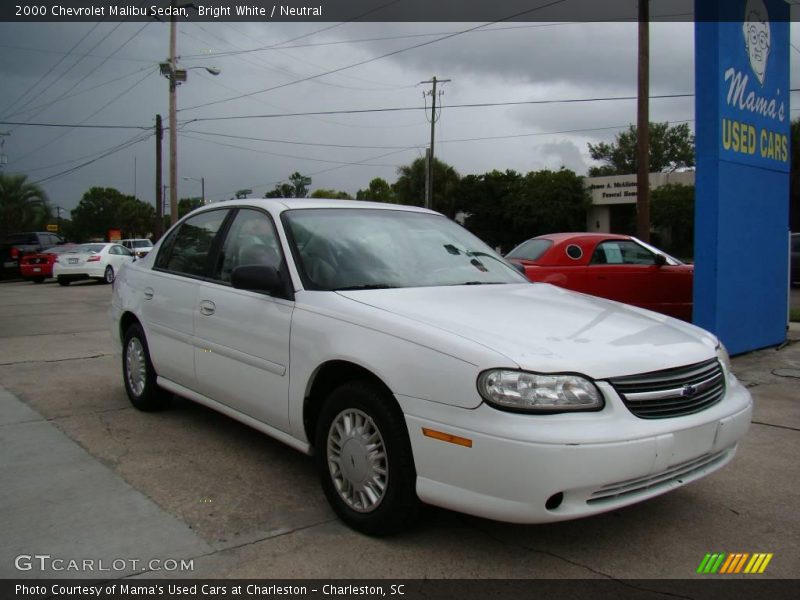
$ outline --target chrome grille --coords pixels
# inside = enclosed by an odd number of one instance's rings
[[[705,455],[672,467],[660,473],[607,485],[592,493],[586,503],[591,504],[611,501],[655,489],[667,487],[671,485],[684,483],[683,479],[688,478],[700,472],[725,460],[732,449],[727,449],[713,455]]]
[[[622,399],[628,409],[637,417],[648,419],[668,418],[686,415],[701,411],[719,402],[725,394],[725,381],[724,374],[719,362],[715,358],[707,361],[688,366],[642,374],[615,378],[609,380]]]

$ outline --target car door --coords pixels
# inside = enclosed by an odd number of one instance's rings
[[[231,275],[235,267],[250,264],[266,264],[280,269],[284,277],[288,277],[274,224],[269,214],[253,209],[240,209],[232,220],[209,279],[198,284],[198,299],[195,316],[195,358],[198,391],[203,394],[236,410],[283,431],[289,431],[288,409],[290,328],[294,305],[293,301],[256,292],[232,288]]]
[[[614,300],[671,315],[674,305],[691,302],[691,279],[679,268],[669,265],[658,264],[655,253],[632,240],[613,239],[600,242],[594,252],[590,263],[589,276],[589,293]],[[686,296],[687,280],[689,285],[688,300]]]
[[[149,342],[151,358],[158,375],[194,390],[196,382],[194,363],[194,322],[197,305],[197,288],[200,281],[205,277],[210,253],[217,235],[229,213],[229,209],[215,209],[195,215],[171,231],[161,246],[150,276],[140,291],[142,295],[142,313]]]

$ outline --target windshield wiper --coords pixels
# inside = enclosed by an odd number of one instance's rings
[[[382,283],[376,283],[374,284],[366,284],[343,287],[333,289],[332,291],[344,291],[367,290],[388,289],[393,288],[397,288],[398,286],[390,284]]]

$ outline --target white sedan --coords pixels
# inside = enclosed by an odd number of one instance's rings
[[[119,244],[113,243],[90,243],[80,245],[58,256],[53,266],[53,275],[60,285],[66,286],[73,281],[88,279],[96,279],[106,283],[112,283],[123,266],[134,261],[134,256],[128,249]]]
[[[322,488],[335,511],[348,525],[368,534],[388,534],[410,525],[423,502],[492,519],[523,523],[561,521],[616,509],[663,493],[708,475],[731,461],[750,423],[753,406],[750,394],[733,376],[725,348],[711,333],[664,315],[530,281],[478,239],[442,215],[414,207],[351,201],[243,199],[206,206],[186,216],[161,239],[147,257],[122,270],[113,288],[111,331],[122,347],[122,378],[131,403],[142,410],[162,409],[172,392],[208,406],[316,457]]]

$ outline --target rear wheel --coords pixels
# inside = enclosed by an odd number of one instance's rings
[[[105,270],[104,275],[104,279],[103,279],[105,283],[110,284],[114,282],[115,276],[113,267],[110,265],[108,265]]]
[[[419,513],[420,503],[415,493],[416,475],[409,439],[403,416],[393,397],[378,386],[366,381],[353,381],[342,385],[330,394],[322,409],[317,427],[315,445],[317,466],[325,495],[339,517],[352,528],[370,535],[388,535],[410,527]]]
[[[62,286],[67,286],[70,284],[70,280],[63,276],[58,276],[57,279],[58,284]]]
[[[157,376],[149,356],[149,350],[143,330],[139,324],[135,323],[126,330],[123,340],[122,364],[123,376],[127,394],[133,406],[142,411],[154,411],[165,407],[169,400],[170,396],[167,392],[158,387],[156,381]]]

